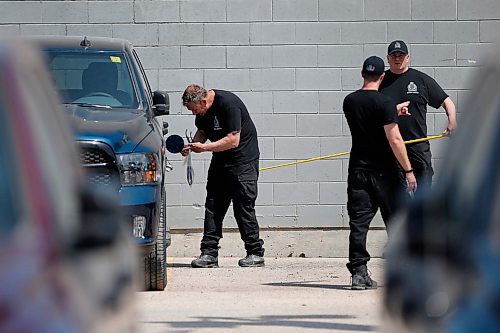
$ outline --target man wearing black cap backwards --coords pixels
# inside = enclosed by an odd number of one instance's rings
[[[427,105],[437,108],[441,106],[445,109],[448,119],[448,124],[442,134],[450,134],[456,129],[456,112],[454,103],[434,79],[424,73],[409,67],[409,55],[407,45],[401,40],[395,40],[389,44],[387,57],[390,69],[386,71],[384,79],[380,87],[380,91],[393,99],[398,103],[409,101],[409,114],[399,118],[400,131],[404,140],[409,140],[427,137],[427,125],[426,121]],[[415,172],[419,187],[419,194],[430,189],[434,172],[432,167],[430,145],[429,140],[424,142],[407,145],[408,155]]]
[[[364,80],[362,88],[346,96],[343,105],[343,110],[351,132],[352,140],[348,171],[347,207],[350,220],[349,253],[349,262],[347,266],[352,275],[352,289],[377,289],[377,283],[371,279],[368,273],[366,264],[371,259],[366,247],[366,238],[370,223],[379,208],[383,219],[386,224],[398,207],[398,197],[404,193],[405,185],[401,180],[399,164],[405,173],[407,185],[406,190],[411,191],[415,190],[417,185],[398,126],[398,113],[407,113],[407,103],[397,104],[391,99],[377,91],[384,77],[385,64],[382,59],[372,55],[364,61],[361,74]]]

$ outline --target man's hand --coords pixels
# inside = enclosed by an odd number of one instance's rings
[[[441,133],[443,134],[451,136],[451,135],[455,130],[457,125],[455,120],[449,120],[448,123],[447,128]]]
[[[181,154],[182,156],[186,156],[190,153],[190,149],[189,145],[185,145],[183,149],[181,150]]]
[[[194,142],[189,144],[188,145],[189,149],[196,153],[199,153],[208,151],[207,146],[205,143],[198,142]]]
[[[407,101],[399,104],[397,104],[397,112],[398,116],[408,116],[412,114],[410,112],[409,114],[409,109],[408,107],[410,103],[411,102]]]
[[[410,173],[406,173],[407,186],[406,191],[410,193],[411,192],[413,192],[417,190],[417,185],[416,178],[413,172],[408,172]]]

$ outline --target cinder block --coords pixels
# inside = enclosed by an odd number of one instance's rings
[[[273,107],[272,105],[273,101],[272,92],[268,91],[261,91],[263,92],[255,91],[251,91],[247,92],[239,92],[238,95],[242,100],[245,104],[249,112],[252,116],[255,114],[269,114],[273,112]]]
[[[258,194],[256,202],[257,207],[258,206],[271,206],[273,203],[273,188],[272,184],[268,183],[260,183],[259,181],[258,186]],[[256,214],[262,214],[261,208],[257,208],[256,210]]]
[[[360,21],[364,19],[363,14],[363,0],[338,0],[334,1],[330,0],[319,0],[319,20],[322,21]]]
[[[171,229],[182,228],[203,228],[204,214],[204,209],[198,209],[193,207],[179,206],[167,206],[167,216],[174,217],[169,219],[169,226]]]
[[[165,185],[166,189],[166,193],[168,194],[167,202],[167,206],[180,206],[182,202],[181,195],[181,187],[183,187],[183,185],[179,184],[167,184]]]
[[[292,115],[278,114],[263,114],[252,117],[258,130],[260,136],[276,137],[285,136],[291,137],[297,134],[296,128],[297,126],[296,121],[296,117]]]
[[[204,43],[211,45],[248,45],[250,40],[250,28],[248,23],[211,23],[204,25]]]
[[[318,63],[317,54],[317,46],[309,45],[280,45],[276,46],[272,46],[273,50],[273,67],[316,67]]]
[[[319,113],[337,113],[343,114],[342,107],[343,101],[348,92],[340,91],[327,91],[329,92],[319,91]]]
[[[188,85],[194,83],[201,84],[203,81],[203,70],[199,69],[173,69],[171,70],[159,70],[159,86],[163,89],[169,91],[178,91],[183,92]]]
[[[318,1],[302,0],[273,0],[273,21],[318,21]]]
[[[335,154],[349,152],[351,148],[351,136],[349,135],[347,136],[323,137],[321,139],[321,154],[322,156]],[[346,117],[338,115],[341,117],[338,119],[339,125],[337,126],[341,127],[343,121]],[[343,156],[336,157],[331,160],[339,160],[343,158],[349,158],[349,155],[345,155]]]
[[[66,26],[63,24],[23,24],[19,26],[14,26],[20,31],[22,35],[57,35],[62,36],[66,35]]]
[[[342,162],[339,160],[325,160],[327,159],[300,164],[297,165],[297,182],[320,182],[320,190],[323,183],[328,182],[337,181],[341,181],[342,171]],[[311,156],[311,158],[318,157],[320,156]],[[320,200],[321,204],[326,202],[323,202]]]
[[[42,23],[42,5],[40,1],[1,1],[0,22],[3,24],[16,23],[14,24],[31,23]]]
[[[296,24],[296,44],[336,44],[340,43],[340,23],[322,22],[300,22]]]
[[[212,87],[225,90],[229,90],[234,92],[249,91],[250,87],[249,69],[222,69],[220,70],[205,70],[205,87]]]
[[[42,23],[88,23],[89,16],[88,11],[88,2],[78,2],[70,1],[72,2],[60,1],[46,1],[42,3]]]
[[[479,22],[434,22],[434,43],[456,43],[479,42]]]
[[[190,45],[203,45],[203,35],[204,25],[196,23],[169,23],[165,24],[159,24],[159,45],[168,45],[166,46],[181,45],[185,46]]]
[[[141,60],[142,64],[145,69],[157,69],[174,68],[178,69],[180,66],[180,46],[167,47],[163,46],[161,47],[137,47],[136,50]]]
[[[341,76],[340,69],[326,68],[297,68],[296,71],[296,89],[301,90],[340,90],[341,84]]]
[[[483,42],[493,42],[498,43],[499,39],[499,36],[498,31],[500,31],[500,20],[496,20],[494,21],[480,21],[480,41]]]
[[[272,23],[250,23],[250,44],[254,45],[271,44],[295,44],[295,23],[286,23],[274,22]]]
[[[251,91],[261,91],[284,90],[295,90],[295,73],[294,69],[288,68],[271,68],[267,69],[251,69],[250,73]]]
[[[362,64],[360,64],[358,68],[344,68],[341,70],[342,80],[342,90],[351,92],[362,88],[363,80],[361,76],[361,70]]]
[[[388,43],[380,44],[365,44],[363,47],[363,60],[370,56],[374,55],[378,56],[382,58],[386,64],[386,68],[387,66],[387,50],[389,43],[388,41]],[[361,68],[362,63],[361,63],[357,65]]]
[[[281,91],[273,92],[274,113],[319,113],[319,97],[318,92],[311,92],[295,91],[291,92]]]
[[[298,226],[297,219],[296,206],[264,206],[260,207],[256,207],[256,213],[260,228],[279,227],[294,227]],[[267,256],[267,244],[269,243],[265,243],[266,253]]]
[[[435,120],[435,113],[433,113],[429,112],[429,107],[426,109],[428,109],[426,117],[427,133],[428,137],[430,135],[435,135],[436,131],[435,130],[434,124],[435,124],[434,118]]]
[[[88,1],[89,11],[89,23],[132,23],[134,20],[134,10],[133,1]]]
[[[267,68],[272,67],[272,46],[237,46],[235,47],[227,47],[227,68]]]
[[[319,114],[309,115],[311,114],[303,115],[299,114],[297,117],[297,136],[299,137],[303,136],[314,137],[340,136],[342,131],[341,127],[341,123],[342,115],[336,114]]]
[[[35,28],[39,26],[40,25],[29,25],[29,28],[25,28],[27,27],[27,25],[9,24],[7,25],[0,25],[0,35],[3,36],[17,36],[21,34],[34,35],[36,35],[38,30]],[[45,34],[43,28],[40,34]]]
[[[181,68],[226,68],[226,48],[221,46],[187,46],[185,47],[181,47]]]
[[[265,160],[269,160],[273,159],[274,155],[274,138],[270,137],[264,137],[259,134],[259,129],[257,128],[259,147],[260,155],[261,167],[263,166],[263,162],[261,162]]]
[[[158,69],[148,69],[150,70],[145,69],[146,76],[152,90],[153,91],[160,89],[159,86],[159,80]]]
[[[452,66],[456,64],[456,45],[452,44],[432,44],[428,45],[422,44],[423,45],[412,45],[411,52],[412,66],[436,66],[434,67]]]
[[[180,12],[181,22],[226,22],[226,0],[213,0],[209,1],[201,0],[180,0]]]
[[[192,184],[191,186],[187,185],[186,176],[184,176],[183,181],[180,185],[181,193],[181,205],[188,207],[191,207],[195,209],[199,209],[204,210],[205,201],[206,197],[206,179],[202,172],[203,169],[200,170],[199,174],[196,173],[197,170],[195,168],[195,178],[194,178],[197,182]],[[170,198],[172,194],[167,193]],[[184,173],[186,168],[183,165]]]
[[[261,160],[261,168],[280,166],[278,167],[260,171],[259,182],[262,183],[292,183],[296,181],[296,165],[282,166],[280,165],[295,161],[289,160]]]
[[[153,46],[158,45],[158,24],[114,24],[112,27],[112,36],[117,38],[121,38],[129,40],[134,46]]]
[[[68,24],[66,27],[67,31],[67,35],[72,36],[93,36],[108,37],[112,37],[112,24]]]
[[[338,205],[298,205],[297,210],[298,226],[303,227],[342,227],[342,206]]]
[[[350,23],[342,23],[341,28],[341,39],[342,43],[349,44],[372,43],[381,43],[386,42],[387,36],[387,24],[384,22],[354,22]]]
[[[314,183],[308,182],[306,183],[276,184],[273,184],[274,192],[274,198],[273,202],[278,205],[294,204],[296,205],[301,204],[299,205],[318,204],[319,202],[319,183]]]
[[[493,51],[497,47],[495,44],[485,43],[469,43],[465,44],[457,44],[457,66],[470,66],[474,67],[479,66],[483,66],[486,55]]]
[[[479,74],[479,68],[475,67],[446,68],[445,67],[441,68],[436,68],[435,73],[435,79],[445,90],[450,89],[471,89],[472,78]]]
[[[163,0],[159,1],[155,0],[147,0],[149,1],[141,0],[136,0],[134,3],[135,21],[136,23],[145,22],[180,22],[180,1],[176,0]]]
[[[322,182],[320,185],[320,204],[331,204],[342,205],[347,203],[347,182]],[[342,170],[339,170],[338,173]],[[339,164],[339,168],[341,167]]]
[[[458,10],[458,20],[471,20],[475,19],[479,20],[490,19],[500,19],[500,2],[496,0],[480,0],[476,1],[464,0],[457,0]]]
[[[365,20],[410,20],[411,16],[410,7],[411,1],[391,0],[364,0],[364,16]]]
[[[418,0],[411,0],[411,12],[413,20],[427,20],[431,21],[440,20],[457,20],[457,0],[442,0],[438,1]]]
[[[307,159],[313,157],[319,156],[320,148],[320,139],[316,137],[317,138],[295,137],[288,138],[275,138],[275,159]]]
[[[413,22],[409,21],[399,22],[398,21],[394,22],[388,21],[388,33],[386,49],[389,43],[394,40],[403,40],[407,43],[433,43],[433,22],[427,21],[421,21]]]
[[[297,227],[297,211],[296,206],[265,206],[261,207],[257,207],[255,211],[261,228],[284,227],[291,227],[289,226]],[[268,244],[267,241],[264,246],[266,249],[266,257],[268,247],[267,245],[271,246],[271,240]]]
[[[364,60],[363,55],[363,45],[318,45],[318,66],[323,67],[361,67]]]
[[[232,0],[227,2],[227,22],[245,22],[272,21],[272,0],[255,0],[251,1],[245,0]]]

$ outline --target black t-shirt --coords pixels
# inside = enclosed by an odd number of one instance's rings
[[[349,162],[349,170],[357,169],[381,171],[390,170],[396,170],[398,165],[395,157],[389,144],[385,133],[384,126],[393,123],[398,123],[396,105],[394,101],[388,97],[374,90],[358,90],[345,97],[343,104],[343,110],[351,132],[352,140],[352,145]]]
[[[208,139],[212,142],[218,141],[226,136],[230,133],[236,131],[240,132],[240,139],[238,147],[220,152],[213,152],[212,161],[224,166],[228,167],[241,165],[255,160],[259,158],[259,150],[257,136],[257,132],[246,107],[239,97],[232,93],[227,91],[214,89],[215,95],[214,100],[212,105],[203,116],[196,116],[195,123],[198,129],[203,130]]]
[[[398,122],[401,133],[404,140],[409,140],[423,138],[427,136],[427,125],[426,121],[427,105],[438,109],[448,96],[435,80],[426,74],[414,69],[409,68],[404,74],[395,74],[388,70],[385,73],[384,79],[379,89],[379,91],[393,99],[398,104],[406,101],[410,101],[409,110],[411,116],[400,116]],[[420,143],[407,145],[408,154],[413,167],[418,168],[431,165],[431,160],[430,145],[428,141]]]

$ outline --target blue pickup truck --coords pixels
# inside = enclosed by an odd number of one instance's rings
[[[166,251],[171,242],[166,217],[166,206],[165,175],[168,165],[165,155],[165,140],[168,124],[161,121],[161,116],[169,113],[169,97],[165,91],[152,91],[138,56],[130,42],[122,39],[96,37],[42,36],[30,38],[46,56],[46,62],[58,89],[73,129],[74,139],[80,149],[80,158],[88,182],[104,191],[118,191],[122,211],[127,217],[129,228],[141,250],[141,266],[145,290],[163,290],[166,285]]]

